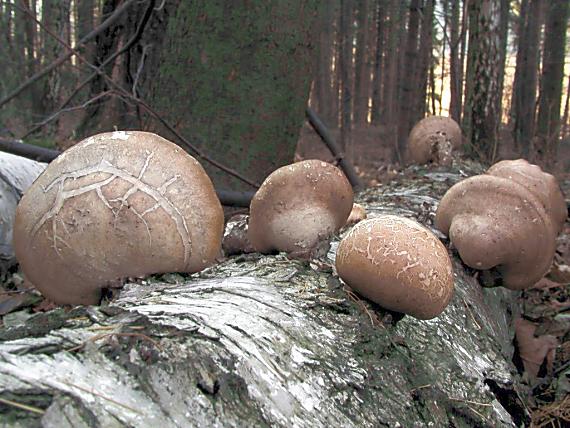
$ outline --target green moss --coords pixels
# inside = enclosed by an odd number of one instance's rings
[[[190,140],[203,147],[209,155],[256,181],[260,181],[275,168],[292,161],[299,130],[304,120],[304,111],[309,92],[312,60],[311,31],[316,16],[318,1],[209,1],[182,2],[169,21],[158,74],[151,90],[150,98],[157,109]],[[216,183],[239,189],[244,185],[205,165]]]

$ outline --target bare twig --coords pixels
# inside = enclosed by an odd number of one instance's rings
[[[144,45],[142,51],[141,56],[134,79],[133,80],[132,91],[132,95],[136,97],[137,95],[137,88],[140,77],[141,76],[144,65],[148,51],[151,46],[152,45]]]
[[[141,411],[122,403],[95,391],[66,381],[62,381],[62,383],[67,385],[78,389],[103,399],[135,413],[139,414],[143,413]]]
[[[0,398],[0,403],[1,403],[17,408],[28,411],[34,413],[40,414],[44,414],[46,412],[45,411],[34,406],[32,406],[20,403],[10,400],[2,398]]]
[[[310,124],[320,137],[329,149],[339,164],[353,187],[358,188],[362,187],[362,183],[353,166],[346,158],[344,154],[324,124],[313,109],[307,106],[306,114]]]
[[[20,94],[24,90],[34,83],[54,70],[73,56],[78,54],[78,50],[71,48],[69,52],[62,55],[17,87],[17,88],[0,100],[0,107],[1,107]],[[86,43],[101,33],[113,24],[136,0],[125,0],[114,12],[114,13],[101,24],[81,39],[78,43],[78,47],[82,47]]]
[[[11,140],[0,138],[0,151],[2,151],[38,161],[43,162],[49,162],[56,158],[61,153],[58,151],[23,143],[19,141]]]

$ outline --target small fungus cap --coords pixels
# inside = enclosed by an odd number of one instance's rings
[[[410,315],[419,319],[430,319],[439,315],[448,304],[453,294],[454,286],[452,265],[445,246],[428,230],[416,222],[406,218],[389,215],[384,215],[360,222],[349,232],[339,245],[336,257],[336,268],[340,278],[358,293],[385,308]]]
[[[211,264],[220,251],[223,228],[223,212],[211,181],[199,163],[179,147],[157,135],[145,132],[118,131],[89,137],[67,150],[51,163],[44,172],[25,193],[17,208],[14,232],[14,245],[17,258],[26,277],[46,297],[59,304],[93,304],[99,301],[102,288],[123,278],[168,272],[196,272]]]
[[[435,220],[435,226],[449,237],[464,263],[473,268],[482,270],[497,268],[502,275],[503,285],[511,289],[523,289],[532,286],[547,272],[551,264],[555,248],[555,230],[551,220],[542,203],[528,188],[511,179],[489,175],[478,175],[459,182],[450,188],[443,197],[438,207]]]
[[[558,234],[562,229],[567,217],[567,208],[564,197],[556,178],[552,175],[543,171],[539,166],[530,163],[522,158],[517,160],[507,160],[498,162],[489,168],[486,173],[490,175],[507,178],[512,180],[524,186],[540,200],[544,208],[551,218]]]
[[[451,153],[460,147],[462,139],[462,135],[460,127],[452,118],[440,116],[428,116],[417,123],[412,129],[409,135],[407,146],[408,161],[417,164],[424,164],[430,162],[442,164],[447,164],[451,163]]]
[[[250,216],[248,228],[248,238],[255,250],[261,252],[281,251],[290,252],[307,250],[315,246],[319,241],[328,237],[336,232],[345,224],[353,205],[353,192],[349,182],[338,168],[328,163],[318,160],[307,160],[279,168],[269,175],[254,196],[250,206]]]

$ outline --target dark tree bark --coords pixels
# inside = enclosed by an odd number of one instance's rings
[[[354,65],[354,112],[353,125],[360,126],[367,124],[369,95],[368,92],[369,70],[368,65],[370,53],[369,48],[369,35],[370,31],[369,24],[369,0],[358,0],[356,3],[356,20],[357,26],[356,49]]]
[[[521,9],[521,19],[519,31],[519,39],[516,64],[515,78],[513,86],[513,92],[511,113],[514,122],[513,135],[515,147],[519,149],[523,157],[528,157],[530,153],[531,142],[534,132],[534,121],[537,86],[537,76],[539,56],[539,39],[542,22],[544,0],[531,0],[524,2],[525,9]]]
[[[95,26],[94,11],[95,13],[95,0],[83,0],[75,2],[77,20],[75,29],[76,41],[80,40],[92,30]],[[90,60],[93,60],[94,50],[94,43],[89,43],[85,48],[85,57]]]
[[[470,144],[469,151],[483,161],[492,162],[497,154],[498,134],[500,119],[498,109],[500,57],[499,49],[500,45],[500,0],[483,0],[469,3],[469,44],[466,89],[466,99],[463,122],[463,129]]]
[[[546,167],[551,167],[555,161],[560,129],[560,113],[562,93],[562,84],[564,73],[564,64],[567,26],[570,7],[568,0],[553,0],[548,3],[545,28],[544,51],[542,65],[542,73],[540,83],[540,91],[535,146],[538,161]]]
[[[405,156],[406,144],[411,125],[414,108],[416,101],[413,96],[417,95],[416,88],[416,79],[418,55],[418,29],[420,21],[420,0],[412,0],[409,7],[407,31],[402,72],[400,76],[398,88],[399,93],[397,102],[398,106],[398,149],[397,151],[399,163],[403,163]]]
[[[384,47],[385,22],[386,10],[386,0],[377,0],[375,13],[376,21],[376,39],[374,59],[374,68],[372,84],[372,103],[371,116],[372,124],[379,125],[381,119],[382,97],[382,86],[385,61],[383,61]]]
[[[499,121],[502,117],[502,104],[504,84],[505,66],[507,54],[507,46],[509,25],[510,9],[511,0],[500,0],[500,15],[499,36],[500,40],[499,51],[500,56],[499,61],[499,70],[498,101],[497,99],[498,104],[496,108],[499,113]]]
[[[353,90],[351,77],[352,65],[352,42],[353,4],[353,0],[341,0],[340,33],[340,45],[339,58],[340,56],[339,68],[341,80],[341,95],[340,118],[340,142],[342,147],[349,159],[352,159],[351,128],[352,120],[352,98]]]
[[[428,74],[433,61],[433,55],[432,51],[433,45],[433,21],[435,4],[435,0],[425,0],[421,18],[421,30],[419,50],[418,54],[419,62],[416,72],[415,80],[417,88],[414,96],[415,100],[412,100],[414,107],[409,123],[410,129],[413,125],[424,117],[426,111],[427,101]],[[445,69],[445,57],[443,57],[441,62],[442,74]],[[442,50],[445,53],[445,44]]]
[[[570,107],[570,77],[569,75],[568,81],[566,97],[563,116],[562,121],[562,138],[564,138],[568,135],[570,135],[570,124],[568,123]]]
[[[450,35],[450,102],[449,109],[450,115],[457,123],[461,123],[462,75],[462,66],[459,55],[460,45],[460,10],[461,6],[459,1],[451,1],[451,12],[449,21]]]
[[[142,38],[123,60],[114,74],[115,81],[150,105],[171,127],[161,124],[141,110],[139,120],[136,112],[122,104],[115,121],[91,116],[84,130],[109,130],[116,126],[127,129],[136,127],[154,131],[175,142],[180,142],[170,127],[216,161],[237,171],[251,181],[260,183],[272,170],[292,161],[299,131],[303,123],[312,75],[316,22],[319,15],[319,0],[308,0],[285,2],[257,0],[238,5],[220,0],[211,0],[166,2],[161,9],[158,1]],[[97,44],[97,59],[106,58],[117,50],[117,44],[130,38],[138,24],[137,17],[129,13],[126,20],[112,28]],[[220,170],[204,163],[205,168],[217,187],[232,190],[253,190],[249,186]]]
[[[467,42],[467,38],[469,23],[469,2],[475,0],[463,0],[462,20],[461,27],[459,56],[460,60],[460,67],[458,71],[460,85],[458,89],[459,89],[459,100],[460,112],[461,120],[463,120],[463,112],[465,101],[464,102],[465,84],[464,79],[465,81],[466,58]]]
[[[382,123],[392,129],[397,129],[397,125],[395,122],[397,110],[397,106],[396,102],[397,98],[398,72],[398,57],[400,37],[404,30],[405,26],[401,26],[403,12],[405,3],[398,0],[389,0],[390,2],[387,16],[388,22],[386,31],[388,36],[387,40],[385,64],[382,87],[383,93]],[[396,136],[396,131],[393,135]]]
[[[319,52],[317,69],[318,73],[316,79],[318,107],[318,111],[321,117],[328,123],[337,123],[333,118],[333,97],[334,99],[332,80],[332,59],[334,55],[334,20],[336,9],[331,5],[323,8],[320,20]]]

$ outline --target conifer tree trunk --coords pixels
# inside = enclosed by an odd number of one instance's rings
[[[525,14],[521,13],[517,59],[511,111],[514,120],[513,135],[515,147],[520,149],[523,157],[529,156],[534,126],[534,120],[537,86],[537,76],[539,55],[539,39],[543,13],[542,12],[544,1],[540,0],[525,1]]]
[[[460,47],[460,2],[452,0],[451,2],[450,33],[450,103],[449,107],[450,115],[456,122],[460,123],[461,118],[462,78],[462,66],[459,55]]]
[[[339,55],[340,59],[339,66],[341,82],[340,128],[340,136],[341,146],[348,158],[352,159],[351,131],[352,118],[352,97],[353,91],[351,78],[352,64],[352,34],[353,4],[352,0],[341,0],[340,32],[341,36],[340,51]]]
[[[404,162],[406,143],[408,135],[411,128],[411,121],[415,103],[414,97],[415,93],[416,75],[416,71],[418,56],[418,29],[420,21],[420,0],[411,0],[409,8],[407,32],[402,72],[399,82],[398,111],[398,158],[400,162]]]
[[[469,44],[466,89],[466,99],[463,122],[463,129],[470,144],[469,149],[470,153],[485,161],[492,162],[497,154],[498,134],[500,120],[498,108],[499,88],[500,55],[499,51],[500,41],[500,0],[483,0],[469,3]]]
[[[560,128],[560,113],[562,93],[562,82],[564,74],[564,66],[566,35],[570,2],[566,0],[553,0],[548,3],[545,30],[544,48],[540,86],[540,98],[536,131],[535,148],[538,161],[547,167],[551,167],[555,161]]]
[[[379,124],[381,119],[382,97],[382,87],[384,68],[383,54],[384,52],[384,41],[386,5],[386,0],[377,0],[376,9],[376,39],[374,59],[374,70],[372,84],[372,107],[371,116],[372,124],[377,125]]]
[[[360,0],[356,2],[357,6],[356,12],[357,16],[357,31],[354,78],[354,125],[361,126],[366,124],[368,115],[368,90],[367,80],[369,80],[367,63],[369,55],[369,13],[368,0]]]
[[[435,0],[425,0],[421,20],[421,31],[419,53],[418,52],[419,62],[416,74],[416,91],[414,109],[409,125],[410,129],[418,121],[423,118],[426,110],[427,100],[428,74],[433,58],[432,52],[433,44],[433,21],[435,4]],[[442,68],[446,67],[444,59],[442,62]]]
[[[405,3],[398,0],[390,0],[389,9],[387,16],[389,18],[387,32],[388,38],[387,43],[385,65],[383,79],[383,94],[382,123],[391,128],[394,126],[396,115],[396,104],[398,73],[398,51],[401,31],[400,27]]]

